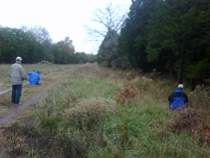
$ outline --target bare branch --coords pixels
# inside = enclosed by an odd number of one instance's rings
[[[96,37],[94,38],[105,37],[108,31],[113,30],[114,30],[119,33],[120,30],[125,19],[127,15],[127,10],[123,9],[122,10],[122,6],[113,6],[113,4],[112,3],[108,3],[105,8],[98,8],[93,12],[94,18],[91,20],[96,24],[92,27],[88,26],[86,26],[86,29],[89,35]]]

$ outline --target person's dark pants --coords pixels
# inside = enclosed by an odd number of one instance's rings
[[[19,104],[22,90],[22,85],[12,85],[12,102],[16,104]]]

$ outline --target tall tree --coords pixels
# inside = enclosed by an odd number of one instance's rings
[[[5,27],[7,28],[2,27],[1,29],[0,27],[0,53],[1,51],[0,62],[3,63],[12,63],[17,56],[22,56],[24,60],[24,62],[29,63],[34,63],[42,59],[45,55],[45,53],[42,46],[39,42],[36,41],[35,37],[31,34],[27,32],[23,32],[22,29],[16,29]]]
[[[92,20],[93,24],[89,26],[86,26],[87,32],[88,32],[90,36],[94,38],[94,40],[100,40],[101,38],[104,39],[107,34],[110,30],[113,30],[117,32],[118,33],[120,32],[122,25],[127,15],[127,10],[125,9],[122,8],[124,7],[117,5],[119,6],[115,6],[111,3],[108,3],[105,8],[98,8],[93,11],[94,16]]]
[[[24,30],[26,31],[24,32],[30,32],[43,47],[44,47],[46,55],[44,60],[53,61],[52,46],[52,40],[49,33],[46,28],[45,28],[41,26],[35,26],[30,28],[24,27],[21,28]]]
[[[75,50],[73,45],[73,41],[67,36],[66,38],[65,36],[64,43],[65,44],[67,48],[67,52],[71,55],[74,54]]]
[[[92,21],[93,21],[94,25],[86,27],[88,32],[92,38],[96,41],[98,41],[97,40],[101,42],[99,48],[97,58],[98,56],[97,62],[98,60],[99,64],[103,63],[107,63],[106,66],[111,66],[113,63],[115,57],[116,59],[116,49],[118,33],[120,32],[123,23],[127,15],[126,10],[126,9],[121,6],[115,6],[111,3],[108,3],[105,8],[97,8],[94,12],[94,17]]]
[[[101,64],[105,66],[111,67],[115,65],[117,65],[117,63],[116,63],[118,59],[117,60],[116,54],[117,56],[116,52],[117,44],[118,35],[116,31],[114,30],[109,30],[102,43],[100,46],[97,57],[97,60],[98,64]]]
[[[147,72],[148,71],[150,70],[150,66],[147,61],[147,55],[145,51],[146,46],[147,42],[146,35],[147,35],[147,31],[146,27],[151,13],[153,12],[158,0],[133,0],[131,5],[130,7],[130,11],[122,29],[121,34],[119,37],[119,39],[118,54],[126,59],[126,55],[130,65],[134,68],[140,68]]]
[[[25,31],[28,32],[32,33],[33,35],[36,39],[36,40],[42,44],[43,43],[46,41],[50,41],[48,42],[52,43],[52,40],[49,33],[46,28],[45,28],[41,26],[36,26],[32,27],[28,29],[29,28],[24,28]]]
[[[66,38],[65,39],[65,40],[60,41],[53,45],[52,48],[53,55],[54,59],[54,63],[57,64],[68,64],[73,63],[73,59],[74,47],[72,43],[73,41],[68,37]]]
[[[149,61],[160,60],[163,53],[169,58],[172,57],[174,62],[176,66],[175,68],[178,74],[178,83],[182,83],[183,77],[193,73],[193,71],[190,72],[187,68],[190,67],[192,71],[195,67],[190,65],[201,64],[205,63],[199,61],[209,57],[209,52],[208,54],[209,46],[209,40],[210,32],[208,28],[210,27],[210,1],[206,0],[194,1],[196,0],[180,0],[176,1],[172,0],[166,0],[161,3],[160,7],[157,12],[153,14],[149,24],[150,32],[148,38],[149,38],[147,48],[148,57]],[[194,80],[193,78],[190,79]]]
[[[75,54],[74,52],[73,59],[73,63],[76,64],[83,64],[87,62],[88,62],[88,58],[87,55],[83,52],[76,52]]]

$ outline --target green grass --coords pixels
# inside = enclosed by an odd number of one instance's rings
[[[24,64],[23,62],[22,66],[23,65],[26,71],[26,73],[37,70],[41,71],[40,72],[40,74],[46,75],[52,73],[68,69],[73,67],[73,65],[63,65],[47,64]],[[9,64],[1,64],[0,67],[0,71],[1,73],[0,78],[0,82],[5,82],[6,84],[9,78],[8,75],[10,67],[13,64],[7,65]]]
[[[119,114],[119,115],[111,119],[107,120],[105,128],[105,133],[106,137],[113,145],[108,146],[102,150],[101,149],[97,152],[91,155],[90,157],[103,157],[108,154],[111,157],[115,157],[116,151],[112,151],[114,145],[118,150],[123,157],[187,157],[207,157],[210,153],[208,147],[203,147],[198,145],[197,141],[186,132],[180,133],[174,133],[170,130],[169,126],[173,118],[170,112],[154,106],[146,108],[147,109],[136,106],[132,108],[123,107],[123,110]]]
[[[23,64],[25,63],[21,64],[24,66],[26,73],[26,77],[28,80],[28,72],[33,72],[31,71],[39,70],[41,76],[49,74],[56,72],[57,72],[69,69],[75,67],[72,65],[63,65],[47,64]],[[0,90],[1,90],[12,87],[11,86],[9,76],[9,72],[10,66],[13,64],[0,64],[0,73],[1,71],[0,78]]]
[[[38,157],[44,156],[49,157],[70,157],[109,158],[122,158],[161,157],[165,158],[172,157],[209,157],[210,153],[209,146],[204,144],[194,137],[190,135],[188,129],[184,129],[175,133],[171,127],[175,122],[175,118],[179,115],[179,111],[169,111],[167,98],[173,88],[171,88],[172,82],[165,80],[151,80],[147,78],[139,76],[127,79],[123,77],[123,73],[114,72],[108,69],[99,68],[94,65],[87,65],[80,68],[79,70],[69,74],[68,80],[64,81],[55,87],[53,91],[47,96],[46,100],[39,105],[34,113],[35,122],[33,122],[35,133],[39,133],[39,141],[34,146],[34,154]],[[116,97],[119,91],[123,91],[124,88],[133,88],[137,94],[135,98],[125,104],[116,102]],[[26,133],[25,142],[29,141]],[[32,136],[36,139],[36,134]]]

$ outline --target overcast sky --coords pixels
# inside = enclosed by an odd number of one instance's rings
[[[96,8],[105,8],[106,4],[112,2],[113,5],[121,5],[129,7],[131,3],[131,0],[0,0],[0,25],[9,27],[14,28],[20,28],[23,26],[31,27],[36,26],[41,26],[47,29],[53,41],[56,42],[60,41],[64,39],[64,37],[69,36],[73,40],[73,44],[77,52],[94,53],[95,55],[98,46],[95,42],[91,42],[84,28],[85,25],[89,25],[90,22],[93,17],[93,11]]]

